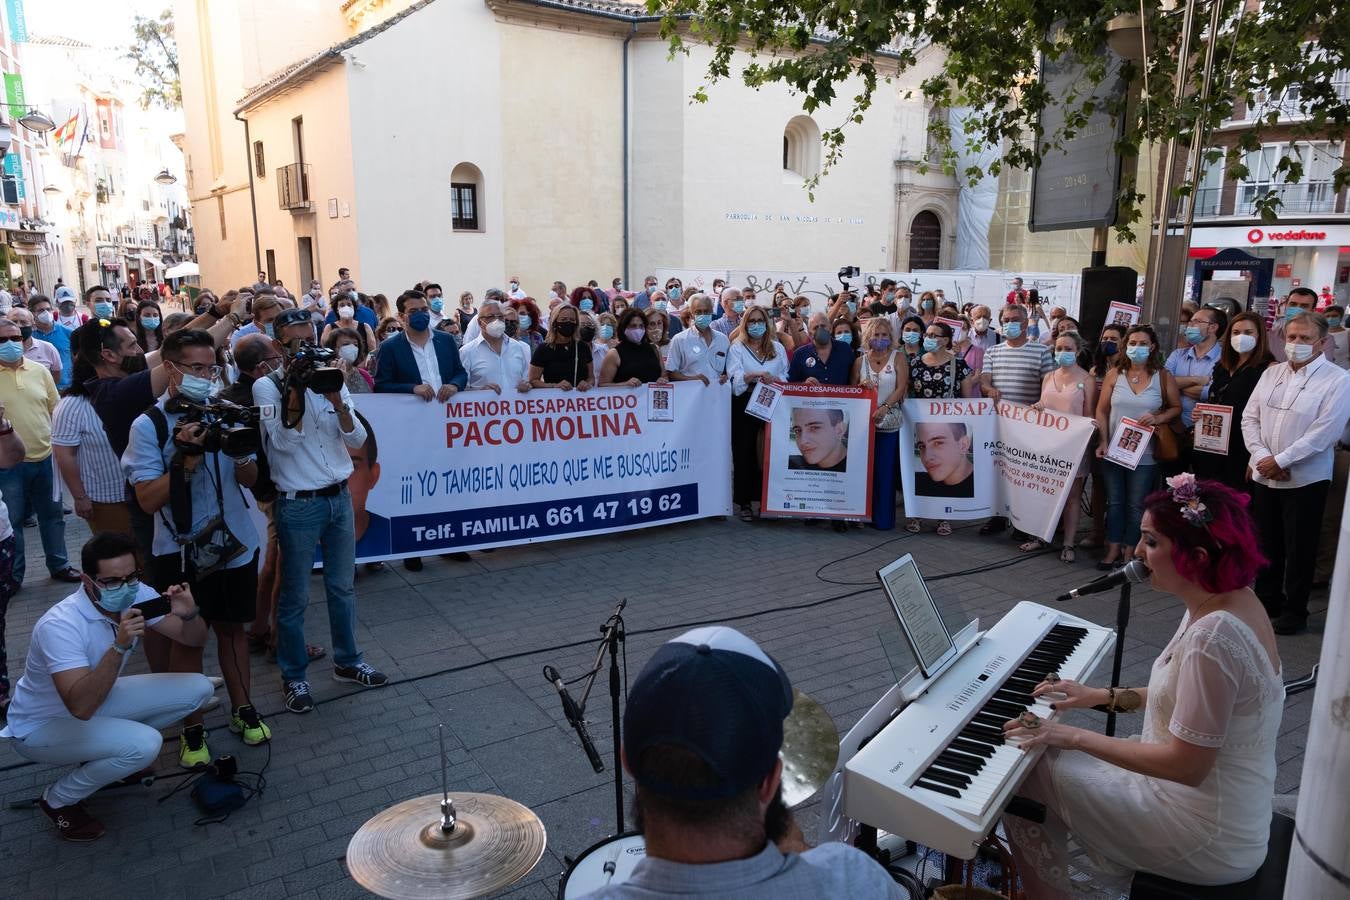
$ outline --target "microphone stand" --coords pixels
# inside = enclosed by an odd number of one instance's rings
[[[1126,629],[1130,618],[1132,585],[1128,580],[1121,584],[1118,602],[1116,625],[1117,632],[1113,656],[1111,686],[1119,685],[1121,673]],[[1116,728],[1116,712],[1112,710],[1107,713],[1105,732],[1106,736],[1114,736]]]
[[[588,676],[585,689],[578,704],[580,713],[584,715],[586,704],[607,651],[609,656],[609,685],[611,701],[615,803],[616,836],[625,833],[623,779],[621,760],[621,722],[620,713],[621,681],[618,661],[620,644],[624,641],[626,636],[622,612],[627,602],[625,597],[619,603],[612,614],[600,628],[601,639],[593,666]]]

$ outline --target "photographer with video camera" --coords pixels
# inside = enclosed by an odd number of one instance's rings
[[[346,448],[361,448],[366,442],[368,433],[357,418],[341,370],[334,365],[335,352],[313,344],[314,331],[307,311],[287,310],[274,321],[274,331],[286,354],[284,369],[254,383],[254,402],[260,407],[266,451],[278,492],[274,510],[281,553],[281,589],[277,617],[277,658],[284,684],[286,708],[294,713],[308,713],[314,706],[307,677],[308,658],[304,637],[304,618],[315,545],[321,546],[324,560],[323,575],[334,650],[334,679],[370,687],[384,686],[388,677],[364,662],[356,643],[354,575],[355,565],[354,513],[347,481],[354,468]]]
[[[249,654],[244,625],[254,620],[259,539],[241,489],[253,486],[257,476],[256,454],[260,438],[255,410],[216,398],[220,372],[211,335],[200,329],[183,329],[168,336],[161,351],[170,382],[163,398],[133,422],[122,466],[142,508],[154,517],[153,556],[149,567],[151,584],[160,589],[183,582],[191,585],[202,615],[216,636],[220,664],[231,703],[230,729],[241,734],[247,745],[258,745],[270,739],[270,731],[251,704]],[[188,717],[180,742],[180,766],[191,769],[209,763],[212,757],[206,745],[200,711]],[[190,659],[174,656],[176,670],[202,672],[202,650],[195,647]]]

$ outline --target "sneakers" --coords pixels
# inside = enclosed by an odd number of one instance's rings
[[[180,737],[180,753],[179,762],[181,768],[191,770],[204,767],[210,763],[211,755],[205,741],[206,733],[202,724],[185,727]]]
[[[302,714],[312,711],[314,707],[308,681],[284,681],[284,704],[287,710],[293,713]]]
[[[270,740],[271,736],[270,728],[261,720],[255,708],[251,705],[243,705],[233,710],[228,728],[233,732],[241,735],[245,745],[256,746],[265,743]]]
[[[63,839],[74,842],[89,842],[99,839],[105,832],[104,826],[90,815],[80,802],[70,806],[53,808],[46,801],[44,797],[39,799],[38,804],[42,811],[52,820],[59,834]]]
[[[348,667],[334,665],[333,675],[334,681],[355,683],[366,687],[381,687],[388,683],[388,677],[364,662]]]

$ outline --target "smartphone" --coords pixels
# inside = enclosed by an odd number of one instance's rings
[[[168,597],[162,595],[133,605],[133,608],[138,609],[146,620],[157,618],[168,614],[171,610],[171,604]]]
[[[776,319],[780,318],[781,312],[780,308],[775,306],[768,309],[768,314],[770,319]]]

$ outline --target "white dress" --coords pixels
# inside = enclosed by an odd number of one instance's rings
[[[1077,751],[1048,750],[1020,792],[1046,803],[1048,815],[1044,826],[1011,816],[1004,820],[1010,837],[1043,885],[1073,897],[1118,898],[1128,890],[1134,871],[1143,870],[1187,883],[1206,885],[1233,883],[1250,877],[1265,860],[1276,770],[1275,749],[1285,694],[1281,677],[1251,627],[1222,609],[1201,617],[1188,630],[1189,612],[1152,668],[1141,735],[1132,739],[1162,743],[1168,733],[1191,744],[1219,749],[1213,768],[1200,786],[1192,787],[1131,772]]]

